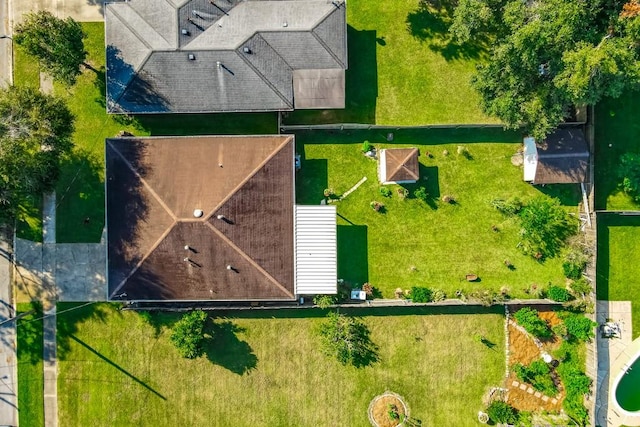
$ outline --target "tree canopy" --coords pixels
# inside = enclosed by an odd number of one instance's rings
[[[68,85],[73,85],[81,72],[80,67],[85,61],[87,54],[84,48],[83,40],[86,36],[80,24],[71,18],[62,19],[58,18],[47,11],[25,14],[22,22],[15,27],[14,38],[17,44],[23,47],[27,53],[37,58],[42,68],[56,80]]]
[[[61,157],[70,152],[73,146],[71,137],[74,129],[74,117],[62,100],[56,97],[42,94],[34,88],[12,87],[0,90],[0,202],[4,216],[11,216],[16,213],[16,209],[27,195],[40,193],[53,188],[58,177]]]
[[[592,105],[605,96],[618,97],[625,89],[636,87],[640,81],[640,5],[637,0],[632,0],[625,4],[619,0],[461,0],[454,12],[454,18],[450,31],[458,41],[465,42],[480,34],[494,38],[493,48],[488,63],[479,66],[472,84],[480,92],[482,108],[485,112],[499,118],[511,129],[522,126],[537,139],[543,138],[567,117],[571,106]]]

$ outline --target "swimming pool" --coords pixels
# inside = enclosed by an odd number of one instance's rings
[[[616,379],[615,388],[615,401],[620,408],[627,414],[640,415],[640,351],[630,361],[620,373]]]

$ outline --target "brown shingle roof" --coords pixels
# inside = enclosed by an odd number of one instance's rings
[[[386,182],[417,181],[419,178],[419,164],[418,160],[419,152],[417,148],[398,148],[394,149],[389,149],[385,150],[385,154]]]
[[[294,186],[293,169],[294,144],[292,136],[238,137],[217,136],[213,137],[151,138],[127,138],[107,140],[106,156],[107,170],[108,277],[110,298],[125,293],[128,300],[273,300],[294,298],[293,221]],[[202,218],[194,217],[195,208],[204,211]]]
[[[538,163],[536,168],[536,172],[533,184],[576,183],[586,182],[589,162],[589,150],[585,138],[584,133],[581,129],[573,128],[563,128],[557,130],[548,136],[541,144],[537,144],[538,158]]]

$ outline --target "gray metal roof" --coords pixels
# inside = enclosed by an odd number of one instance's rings
[[[107,54],[107,111],[113,113],[199,112],[290,110],[294,107],[293,71],[298,70],[345,70],[347,65],[346,22],[345,3],[341,0],[130,0],[126,2],[106,3],[105,10]],[[335,89],[323,95],[328,100],[313,108],[344,108],[344,90],[338,94]]]

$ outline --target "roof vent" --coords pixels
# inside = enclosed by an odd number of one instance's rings
[[[217,60],[216,65],[219,69],[220,68],[222,64],[220,63],[222,62],[218,61]]]
[[[243,52],[246,54],[251,54],[252,52],[250,48],[245,46],[243,49]]]
[[[194,54],[188,54],[188,59],[191,60],[195,60],[196,58]]]
[[[198,218],[202,217],[204,213],[203,210],[199,209],[195,209],[193,212],[193,216],[196,218]]]
[[[189,31],[188,30],[183,28],[182,30],[181,28],[181,33],[182,35],[187,36],[189,35]]]
[[[287,21],[283,22],[282,26],[284,27],[288,27],[288,23],[286,22]]]

